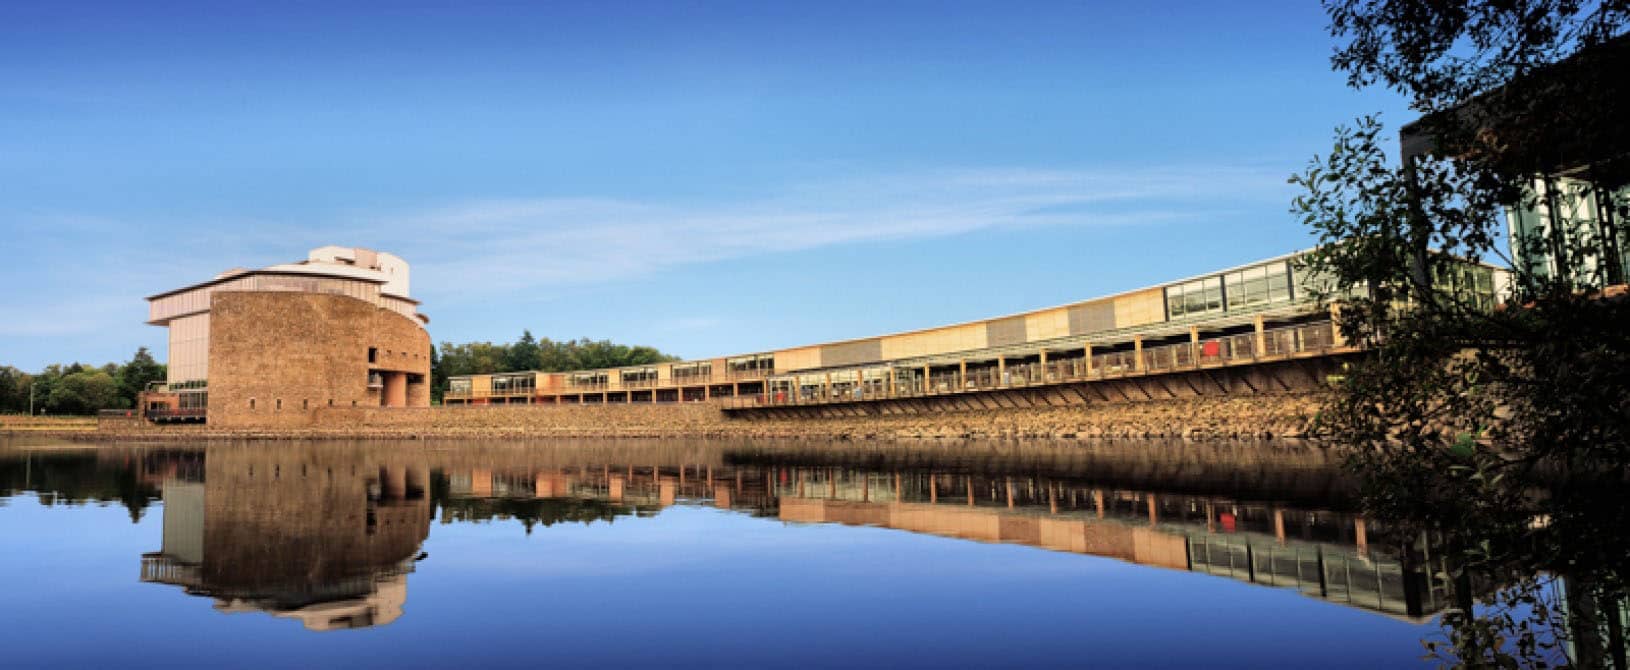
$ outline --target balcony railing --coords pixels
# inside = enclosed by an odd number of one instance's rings
[[[983,366],[966,370],[932,371],[926,380],[914,370],[897,378],[892,387],[883,379],[818,385],[784,386],[771,379],[772,388],[766,393],[726,398],[725,408],[815,405],[859,401],[918,397],[1117,378],[1234,365],[1301,356],[1319,355],[1338,349],[1332,322],[1321,322],[1266,330],[1255,332],[1142,348],[1141,364],[1136,349],[1092,355],[1089,366],[1086,357],[992,367]]]

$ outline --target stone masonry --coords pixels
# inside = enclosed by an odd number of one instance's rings
[[[209,372],[209,426],[218,429],[251,428],[289,429],[332,425],[319,414],[329,408],[380,407],[385,392],[397,392],[396,402],[412,407],[429,406],[430,338],[423,328],[403,315],[354,298],[336,295],[292,292],[216,292],[211,301]],[[370,371],[379,373],[388,382],[370,388]],[[409,374],[419,381],[408,384]]]

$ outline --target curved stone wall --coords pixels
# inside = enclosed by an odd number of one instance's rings
[[[430,337],[421,326],[399,313],[347,296],[308,293],[243,291],[214,293],[211,302],[209,369],[209,424],[222,427],[293,427],[314,425],[319,408],[396,406],[423,407],[429,405]]]

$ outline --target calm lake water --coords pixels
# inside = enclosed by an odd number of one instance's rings
[[[1388,530],[1353,513],[1354,488],[1325,453],[1307,447],[1134,442],[1083,446],[776,444],[735,442],[299,443],[220,444],[202,448],[106,446],[94,450],[17,440],[0,443],[0,570],[7,577],[0,612],[0,656],[5,667],[350,666],[942,667],[1049,665],[1108,667],[1413,667],[1423,665],[1421,638],[1436,636],[1444,589],[1392,548]]]

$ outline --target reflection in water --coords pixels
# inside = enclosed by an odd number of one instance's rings
[[[226,449],[147,462],[166,474],[160,484],[164,506],[162,549],[142,556],[141,580],[182,586],[188,594],[215,597],[217,610],[228,613],[260,611],[301,621],[306,628],[318,631],[388,624],[400,616],[406,596],[406,574],[412,571],[413,558],[429,531],[428,471],[400,465],[376,466],[367,459],[330,452],[325,459],[311,458],[316,454],[268,449]],[[202,468],[189,463],[202,458]]]
[[[672,505],[701,505],[794,523],[862,525],[976,541],[1020,544],[1297,590],[1307,596],[1416,621],[1444,609],[1444,586],[1431,577],[1424,549],[1349,511],[1353,494],[1333,462],[1319,450],[1177,443],[1047,447],[937,446],[930,448],[844,446],[827,449],[739,444],[586,442],[535,446],[382,444],[220,445],[203,450],[111,449],[0,460],[0,494],[31,489],[53,497],[126,501],[136,511],[155,493],[164,503],[160,549],[142,557],[142,581],[181,586],[187,594],[212,597],[221,612],[260,612],[298,620],[311,631],[385,625],[403,616],[409,579],[434,519],[446,523],[517,519],[529,533],[560,523],[594,523],[628,515],[651,516]]]

